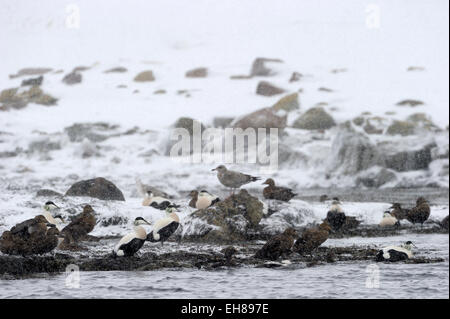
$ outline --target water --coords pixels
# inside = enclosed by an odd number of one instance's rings
[[[330,264],[307,268],[303,265],[293,265],[283,268],[272,269],[262,268],[243,268],[213,271],[197,270],[168,270],[145,272],[80,272],[80,288],[70,289],[66,287],[66,274],[52,276],[42,275],[36,278],[20,280],[0,280],[0,298],[449,298],[449,252],[448,235],[409,235],[386,238],[358,238],[336,239],[327,242],[327,246],[371,245],[376,247],[401,242],[407,238],[414,241],[418,247],[417,256],[433,258],[438,257],[444,258],[445,262],[428,264],[380,263],[375,264],[379,270],[379,288],[367,286],[366,282],[371,273],[367,272],[375,263],[369,262],[350,262]]]

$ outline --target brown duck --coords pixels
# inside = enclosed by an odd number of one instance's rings
[[[327,221],[325,221],[317,227],[311,228],[304,231],[299,239],[295,243],[293,250],[301,255],[307,253],[311,253],[327,240],[330,232],[331,231],[331,227]]]
[[[65,239],[65,243],[72,244],[84,239],[94,228],[96,223],[96,220],[94,215],[94,211],[90,205],[86,205],[83,209],[83,212],[76,217],[71,223],[64,228],[61,232]]]
[[[10,231],[12,235],[21,237],[25,239],[29,238],[33,234],[46,234],[48,222],[44,215],[38,215],[33,218],[20,223],[12,227]]]
[[[292,252],[291,249],[294,244],[295,239],[299,236],[298,235],[294,228],[288,228],[281,234],[276,235],[267,241],[267,242],[255,255],[256,258],[263,259],[268,259],[274,261],[278,259],[279,257],[288,255]]]
[[[427,200],[423,197],[419,197],[416,202],[416,207],[412,208],[408,213],[406,219],[407,217],[407,220],[414,224],[419,223],[422,225],[429,218],[430,214],[430,207]]]
[[[268,185],[265,189],[264,187],[263,194],[264,198],[269,199],[273,199],[287,202],[297,195],[292,190],[292,189],[285,187],[276,186],[274,180],[270,178],[263,183],[263,185]]]
[[[390,209],[392,209],[391,214],[392,215],[398,220],[408,219],[407,218],[407,216],[410,211],[410,209],[406,209],[402,208],[400,203],[393,203]]]

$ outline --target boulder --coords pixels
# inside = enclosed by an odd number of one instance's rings
[[[102,200],[112,200],[125,201],[125,199],[122,192],[111,182],[101,177],[99,177],[94,179],[86,180],[78,182],[72,185],[66,193],[65,196],[80,196],[91,197],[96,198]]]
[[[42,84],[43,80],[44,79],[42,75],[36,78],[32,78],[28,79],[22,81],[21,86],[40,86]]]
[[[366,187],[373,188],[378,188],[383,185],[396,179],[396,174],[391,170],[383,168],[378,167],[374,167],[361,174],[356,180],[356,185],[358,186],[362,185]]]
[[[233,122],[234,118],[232,117],[215,117],[213,120],[213,126],[216,128],[224,128],[229,127],[232,122]]]
[[[207,77],[208,73],[208,69],[203,67],[202,67],[187,71],[185,76],[188,78],[203,78]]]
[[[398,106],[409,106],[413,107],[417,106],[422,105],[425,103],[423,102],[418,100],[410,99],[406,99],[401,101],[396,104]]]
[[[16,109],[20,109],[26,107],[30,103],[34,103],[47,106],[51,106],[56,104],[58,100],[55,98],[45,93],[40,87],[35,85],[29,88],[28,90],[24,89],[14,88],[3,90],[0,94],[0,103],[2,103],[5,109],[13,108]]]
[[[155,81],[155,78],[152,71],[150,70],[146,70],[148,71],[144,71],[138,74],[134,79],[135,82],[148,82]]]
[[[290,83],[300,81],[303,76],[301,73],[297,72],[293,72],[289,80]]]
[[[191,155],[194,151],[193,137],[194,133],[194,124],[199,125],[200,131],[200,135],[206,128],[202,123],[191,118],[187,117],[180,117],[172,126],[172,128],[175,129],[179,128],[187,130],[189,134],[190,138],[190,153]],[[167,156],[171,155],[172,147],[179,142],[177,141],[179,140],[172,140],[172,132],[170,132],[170,138],[169,136],[165,147],[164,154]],[[206,142],[202,140],[202,143]]]
[[[244,129],[251,128],[255,129],[257,134],[259,128],[264,128],[268,129],[273,128],[278,128],[279,132],[286,128],[287,122],[287,115],[280,115],[272,108],[264,108],[251,113],[238,118],[230,125],[235,128],[240,128]]]
[[[294,93],[283,97],[274,105],[272,107],[275,111],[279,111],[282,110],[288,112],[299,109],[300,106],[298,100],[298,93]]]
[[[103,72],[105,73],[124,73],[128,71],[125,67],[117,67],[109,69],[105,71]]]
[[[36,196],[37,197],[63,197],[63,194],[61,194],[55,191],[48,189],[41,189],[37,191]]]
[[[29,76],[42,75],[52,71],[54,69],[48,68],[25,68],[20,70],[19,70],[17,74],[11,75],[8,77],[13,78],[24,76]]]
[[[116,125],[111,125],[107,123],[101,122],[94,123],[76,123],[71,126],[64,129],[64,131],[68,136],[71,142],[81,142],[86,139],[90,140],[92,142],[101,142],[109,138],[108,133],[111,135],[110,131],[114,131],[119,127]]]
[[[387,151],[385,154],[385,167],[401,172],[412,171],[417,170],[428,169],[429,164],[432,162],[432,149],[436,147],[436,144],[432,143],[426,145],[419,149],[415,150],[402,151],[396,152],[395,150],[388,153]]]
[[[64,83],[68,85],[73,85],[78,84],[82,82],[82,74],[75,71],[74,71],[70,73],[66,74],[62,80],[63,82]]]
[[[265,64],[268,62],[271,62],[282,63],[283,61],[279,59],[263,58],[256,58],[253,63],[251,69],[250,76],[267,76],[274,75],[274,73],[271,69],[267,68]]]
[[[404,136],[413,135],[415,134],[416,128],[417,125],[412,122],[408,121],[394,121],[387,129],[386,133],[389,135],[400,135]]]
[[[264,81],[260,81],[262,82],[259,82],[257,87],[256,94],[264,96],[272,96],[284,93],[285,91],[286,90],[277,87],[268,82]]]
[[[303,114],[294,122],[293,127],[296,128],[310,130],[325,130],[330,128],[336,125],[336,124],[332,116],[325,111],[322,107],[315,107],[310,109]]]
[[[249,238],[252,231],[255,231],[263,216],[263,203],[256,198],[252,196],[245,190],[241,190],[238,194],[233,195],[222,201],[210,208],[203,210],[198,210],[191,214],[184,225],[184,233],[186,237],[194,237],[202,241],[224,243],[240,242]]]

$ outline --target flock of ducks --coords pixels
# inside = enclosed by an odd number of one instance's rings
[[[85,205],[82,212],[77,216],[66,226],[62,229],[63,217],[56,213],[59,208],[53,201],[47,201],[44,206],[42,214],[18,224],[3,233],[0,239],[0,251],[6,254],[23,256],[48,253],[56,248],[67,249],[75,246],[81,241],[86,240],[96,225],[96,221],[93,208],[89,205]],[[153,224],[147,221],[142,217],[137,217],[133,223],[134,227],[132,231],[121,238],[112,250],[112,257],[129,257],[134,255],[142,248],[146,241],[165,243],[178,228],[180,224],[180,220],[177,214],[178,206],[170,200],[168,195],[149,186],[144,185],[137,179],[138,190],[145,196],[141,205],[153,207],[160,210],[165,210],[166,216]],[[274,260],[285,257],[294,252],[301,254],[311,254],[326,241],[331,233],[341,231],[347,224],[359,225],[356,219],[345,214],[338,198],[333,198],[327,216],[321,224],[304,230],[300,236],[294,228],[288,228],[283,233],[272,237],[266,243],[255,255],[256,258]],[[384,212],[383,217],[379,224],[382,227],[398,227],[404,218],[414,224],[418,223],[422,225],[430,217],[430,209],[428,201],[424,197],[419,197],[416,202],[416,206],[410,209],[403,209],[399,203],[394,203],[389,211]],[[217,178],[221,184],[231,189],[232,194],[243,185],[260,180],[260,178],[227,169],[223,164],[212,170],[217,172]],[[376,257],[376,261],[395,261],[404,260],[412,257],[413,243],[409,241],[401,246],[388,246],[379,251]],[[288,202],[297,195],[290,188],[277,186],[273,179],[269,178],[262,184],[267,185],[262,192],[265,199]],[[220,201],[219,197],[211,194],[205,190],[194,190],[189,193],[190,199],[189,206],[196,209],[207,209]],[[148,234],[143,225],[149,225],[153,228]],[[448,215],[446,221],[448,228]]]

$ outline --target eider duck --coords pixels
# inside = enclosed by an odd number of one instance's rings
[[[83,212],[77,216],[74,220],[61,231],[61,233],[65,238],[68,244],[75,243],[85,238],[94,228],[96,224],[96,220],[94,215],[94,211],[90,205],[86,205],[83,209]]]
[[[429,218],[430,214],[430,207],[427,200],[423,197],[419,197],[416,202],[416,207],[412,208],[408,213],[406,219],[407,217],[407,220],[414,224],[419,223],[422,225]]]
[[[176,213],[177,209],[173,206],[169,206],[166,210],[166,217],[159,220],[155,223],[153,228],[151,232],[147,236],[147,241],[154,242],[158,242],[158,240],[162,244],[176,231],[179,226],[180,222],[178,215]]]
[[[295,242],[293,250],[298,253],[302,255],[306,253],[311,253],[327,240],[332,227],[330,225],[327,221],[325,221],[317,227],[311,228],[304,231],[299,239]]]
[[[268,185],[268,186],[264,188],[263,193],[264,198],[269,199],[273,199],[287,202],[297,195],[292,190],[292,189],[285,187],[276,186],[274,181],[272,178],[268,178],[263,184],[264,185]]]
[[[409,259],[413,257],[412,250],[412,246],[416,247],[415,246],[411,241],[407,241],[405,244],[399,247],[397,246],[389,246],[384,248],[377,253],[376,258],[375,260],[378,262],[382,261],[386,261],[395,262]]]
[[[199,192],[195,190],[194,190],[190,192],[191,200],[188,205],[193,208],[200,209],[205,209],[210,207],[220,201],[219,197],[211,194],[205,190],[203,190]]]
[[[400,203],[393,203],[391,207],[390,206],[391,211],[391,215],[393,215],[397,220],[401,220],[406,219],[408,214],[410,210],[408,209],[404,209],[402,208]]]
[[[139,194],[145,198],[148,192],[150,191],[155,195],[153,196],[158,196],[167,198],[171,197],[168,194],[152,186],[148,185],[142,183],[139,177],[138,177],[134,180],[136,180],[136,184]]]
[[[51,212],[55,210],[58,210],[59,208],[55,203],[51,201],[47,201],[44,205],[44,210],[43,214],[49,223],[55,225],[58,229],[60,226],[64,221],[61,215],[59,214],[53,216]]]
[[[233,195],[235,190],[246,184],[260,180],[260,178],[245,174],[236,171],[228,170],[224,165],[220,165],[211,171],[217,171],[217,177],[220,183],[225,186],[231,189]]]
[[[46,218],[42,215],[37,215],[36,217],[27,220],[16,225],[12,227],[10,231],[13,236],[18,236],[24,239],[28,239],[32,235],[45,234],[47,230],[47,225],[49,224]]]
[[[175,206],[169,199],[162,197],[158,196],[154,196],[154,194],[150,191],[148,191],[145,198],[144,199],[142,205],[145,206],[149,206],[160,210],[164,210],[168,207],[172,205]]]
[[[326,220],[334,231],[339,231],[345,223],[346,221],[346,216],[342,209],[340,205],[341,204],[338,198],[334,198],[330,209],[327,214]]]
[[[291,228],[288,228],[281,234],[276,235],[267,241],[267,243],[255,254],[255,258],[264,259],[268,259],[274,261],[278,259],[279,257],[288,255],[292,252],[291,250],[298,235],[295,229]]]
[[[382,227],[396,226],[396,227],[400,226],[400,222],[388,211],[387,211],[383,213],[383,217],[379,224]]]
[[[137,217],[134,222],[134,230],[123,237],[118,243],[115,247],[113,251],[113,257],[120,257],[124,256],[126,257],[133,256],[142,247],[146,240],[147,235],[145,229],[140,225],[152,225],[141,217]]]

